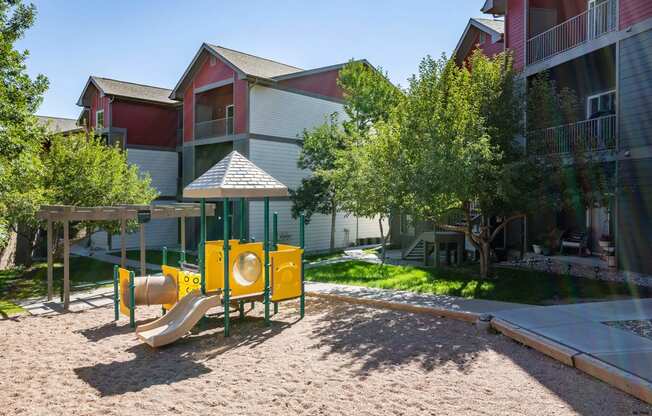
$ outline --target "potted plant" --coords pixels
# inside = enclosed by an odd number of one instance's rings
[[[542,254],[543,250],[543,246],[542,241],[540,237],[537,237],[537,238],[533,240],[532,248],[534,253],[535,254],[539,255]]]

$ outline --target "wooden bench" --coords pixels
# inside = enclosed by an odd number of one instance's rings
[[[564,254],[564,248],[568,248],[577,249],[580,256],[584,255],[588,247],[589,233],[587,232],[582,232],[572,231],[565,233],[561,240],[560,254]]]

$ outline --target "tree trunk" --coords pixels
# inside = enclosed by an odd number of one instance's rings
[[[489,274],[490,256],[490,242],[486,241],[482,241],[480,245],[480,251],[479,249],[480,259],[480,278],[484,279],[488,278]]]
[[[335,251],[335,232],[336,224],[337,208],[335,203],[332,204],[331,219],[330,241],[330,251],[331,253]]]
[[[32,256],[37,234],[34,229],[23,223],[19,223],[16,228],[17,240],[16,240],[15,263],[18,265],[22,265],[28,267],[32,265]]]
[[[9,232],[9,238],[6,245],[0,252],[0,270],[9,269],[15,265],[15,256],[17,240],[17,235],[15,231],[11,230]]]

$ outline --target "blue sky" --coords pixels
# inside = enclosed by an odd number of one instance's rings
[[[384,67],[393,82],[404,85],[407,78],[414,73],[421,58],[428,54],[438,57],[443,51],[450,55],[470,17],[478,17],[483,0],[407,0],[397,1],[371,0],[235,1],[112,0],[103,2],[86,0],[32,0],[39,10],[36,23],[17,46],[30,51],[28,69],[30,74],[44,73],[52,83],[38,114],[76,118],[81,110],[75,104],[87,79],[90,74],[170,88],[174,86],[201,44],[205,41],[273,59],[307,69],[344,62],[351,58],[367,58],[373,65]]]

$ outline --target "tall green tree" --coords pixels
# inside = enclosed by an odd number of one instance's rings
[[[522,218],[535,207],[541,182],[545,175],[545,166],[537,160],[527,158],[515,139],[521,131],[521,100],[509,54],[502,54],[490,59],[478,52],[471,57],[468,67],[459,67],[451,60],[426,58],[421,63],[418,74],[411,79],[406,101],[405,118],[401,132],[402,142],[411,158],[409,164],[410,173],[408,183],[412,211],[448,230],[464,233],[479,253],[481,276],[486,277],[489,271],[491,243],[510,222]],[[465,219],[464,225],[447,224],[445,220],[450,210],[460,210]],[[490,224],[491,218],[502,218],[500,224],[494,227]]]
[[[51,138],[51,143],[48,151],[43,153],[43,164],[44,168],[43,185],[46,200],[51,204],[81,206],[109,206],[119,204],[149,204],[158,196],[158,192],[151,186],[151,179],[148,174],[141,175],[137,166],[128,164],[126,153],[117,147],[106,146],[99,137],[82,133],[65,137],[58,135]],[[90,233],[101,228],[110,234],[118,231],[118,224],[114,222],[92,222],[87,224],[77,224],[77,227],[85,227]]]
[[[44,129],[38,125],[34,113],[42,101],[42,97],[48,86],[48,81],[42,74],[32,79],[27,75],[26,62],[29,52],[16,50],[15,44],[33,24],[36,13],[34,5],[25,5],[21,0],[0,0],[0,227],[6,227],[15,231],[19,229],[23,230],[25,222],[29,220],[29,215],[43,200],[43,190],[40,186],[42,171],[39,155],[45,134]],[[3,242],[7,244],[7,234],[5,230]],[[0,247],[1,253],[4,247]]]
[[[303,140],[297,166],[310,172],[309,176],[303,178],[299,187],[290,191],[290,197],[293,203],[292,213],[295,218],[304,212],[307,224],[315,213],[329,215],[331,219],[330,236],[330,250],[335,251],[335,233],[337,212],[340,205],[340,193],[335,185],[333,175],[334,175],[337,152],[345,148],[345,134],[337,113],[333,113],[320,125],[311,130],[304,130],[302,136]]]

